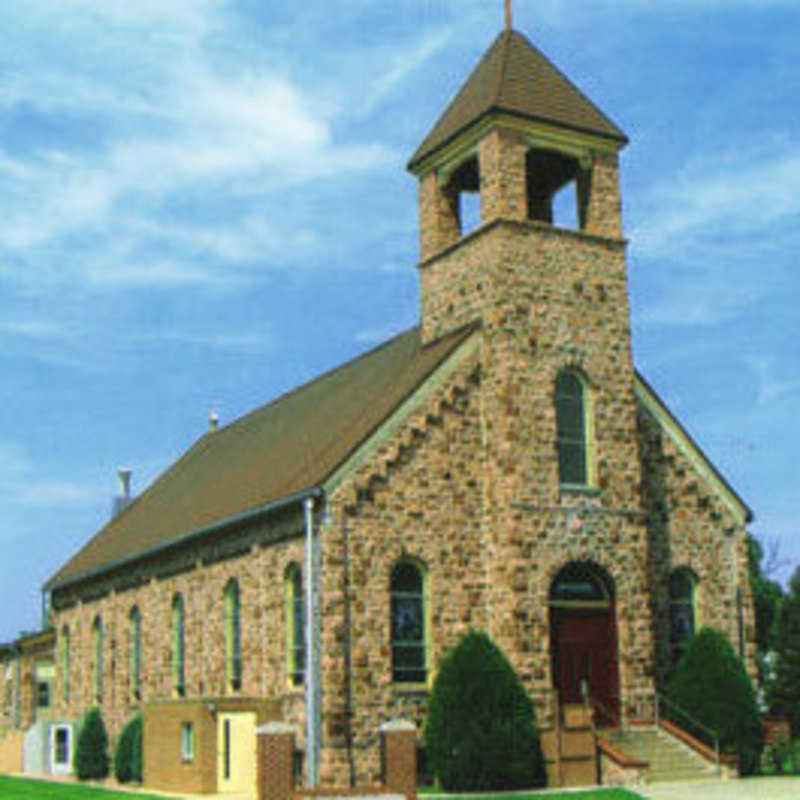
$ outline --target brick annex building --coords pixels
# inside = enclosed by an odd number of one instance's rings
[[[749,510],[633,366],[618,161],[627,136],[521,35],[509,28],[501,33],[408,163],[419,184],[421,318],[419,326],[221,429],[213,428],[58,571],[45,587],[51,598],[49,721],[63,722],[60,747],[88,708],[98,704],[114,737],[130,717],[145,710],[145,781],[156,787],[230,792],[252,787],[252,730],[264,719],[293,723],[305,769],[318,767],[323,783],[374,782],[380,771],[378,726],[399,717],[422,724],[426,698],[442,655],[470,628],[484,629],[507,654],[536,703],[540,727],[551,728],[564,704],[581,702],[587,688],[600,725],[653,716],[654,692],[663,684],[685,639],[702,623],[723,630],[754,675],[755,638],[745,545]],[[4,654],[18,728],[32,722],[37,666],[19,647]],[[553,197],[563,189],[574,191],[577,225],[553,225]],[[480,193],[480,224],[462,232],[462,194]]]

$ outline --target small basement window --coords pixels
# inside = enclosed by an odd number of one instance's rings
[[[50,706],[50,686],[48,682],[44,681],[38,681],[36,687],[36,704],[38,708],[46,708]]]
[[[183,722],[181,728],[181,759],[185,762],[190,762],[194,760],[195,752],[195,743],[193,722]]]

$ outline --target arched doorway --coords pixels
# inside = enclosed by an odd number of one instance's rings
[[[582,703],[587,696],[595,709],[594,721],[597,727],[616,726],[619,722],[619,681],[616,625],[613,583],[603,570],[592,564],[584,562],[572,562],[564,567],[555,577],[550,589],[549,606],[553,684],[558,691],[560,704]]]

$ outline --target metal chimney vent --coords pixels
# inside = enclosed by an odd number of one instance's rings
[[[130,490],[132,473],[132,469],[124,467],[119,467],[117,473],[120,484],[120,494],[112,499],[112,520],[128,506],[132,500]]]

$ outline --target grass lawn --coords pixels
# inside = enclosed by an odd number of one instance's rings
[[[152,795],[124,792],[118,792],[87,786],[65,783],[32,780],[25,778],[14,778],[0,775],[0,799],[5,800],[138,800],[163,800]]]
[[[580,791],[558,792],[546,791],[540,792],[503,794],[495,795],[438,795],[435,800],[467,800],[471,798],[478,800],[642,800],[641,796],[625,789],[611,788]]]

